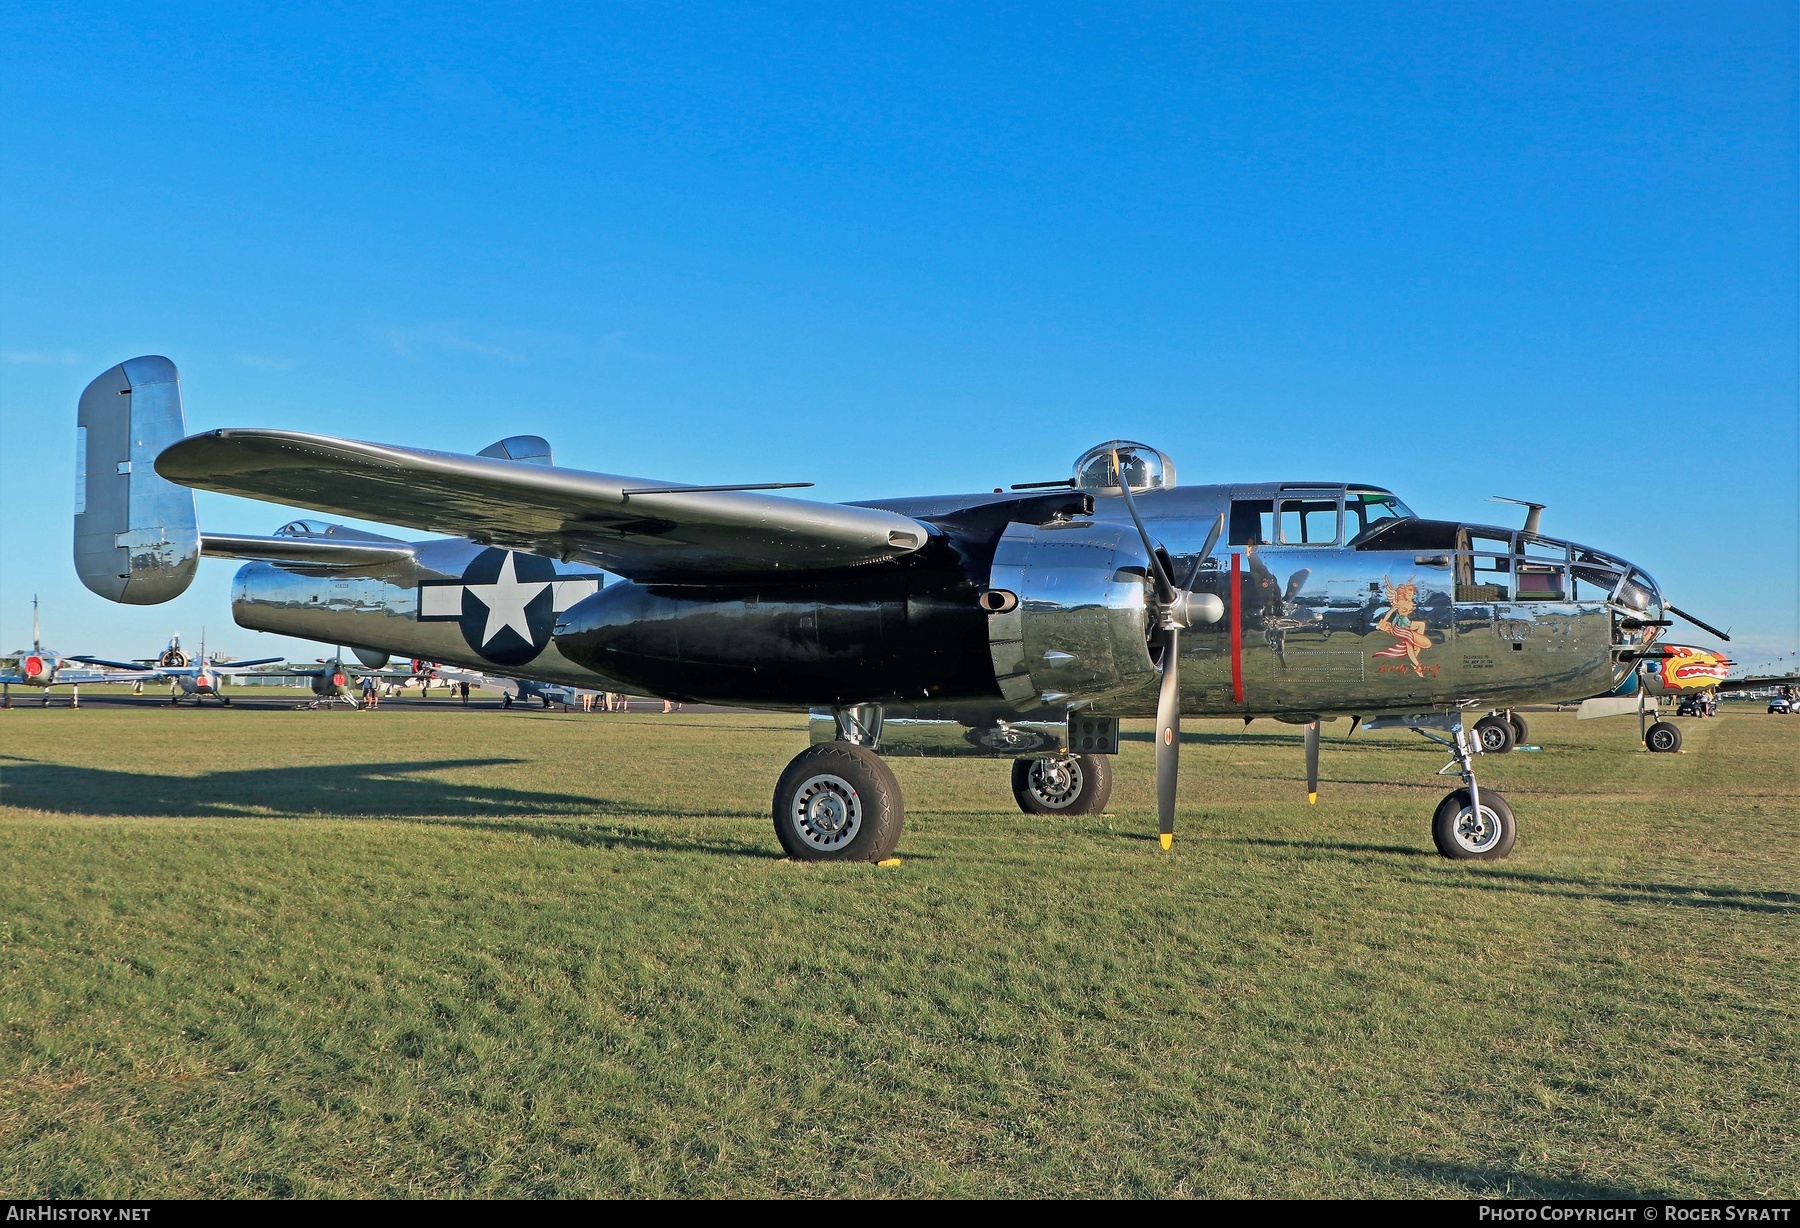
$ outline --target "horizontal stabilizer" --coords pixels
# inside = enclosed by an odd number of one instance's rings
[[[79,578],[93,592],[115,602],[142,605],[166,602],[186,590],[198,566],[200,545],[193,494],[159,476],[154,467],[156,457],[185,433],[178,373],[168,358],[149,356],[128,360],[97,377],[83,392],[78,405],[74,561]]]
[[[383,543],[315,537],[277,536],[271,537],[206,533],[201,536],[201,553],[208,557],[265,560],[285,565],[302,564],[325,569],[371,568],[406,560],[413,556],[413,547],[404,543]]]
[[[156,459],[157,473],[187,486],[437,532],[569,561],[581,560],[634,580],[668,580],[841,568],[890,559],[924,547],[931,530],[911,517],[876,508],[822,503],[741,490],[708,492],[643,478],[585,472],[531,462],[421,450],[277,430],[224,429],[193,436],[171,446]]]

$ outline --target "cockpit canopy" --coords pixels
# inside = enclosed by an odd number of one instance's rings
[[[275,531],[274,536],[285,538],[329,537],[349,540],[388,543],[402,540],[349,526],[307,519],[299,519],[288,522]]]
[[[1075,488],[1099,495],[1121,495],[1121,473],[1133,493],[1172,487],[1177,483],[1175,465],[1167,455],[1142,443],[1115,439],[1090,449],[1075,462],[1072,479]]]

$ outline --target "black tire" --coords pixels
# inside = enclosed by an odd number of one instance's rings
[[[1510,721],[1501,716],[1489,716],[1479,720],[1473,728],[1483,754],[1505,754],[1510,752],[1516,744],[1516,736],[1514,728]]]
[[[1516,839],[1516,822],[1508,804],[1497,791],[1481,788],[1479,792],[1483,822],[1476,824],[1471,821],[1468,789],[1455,790],[1441,801],[1434,815],[1432,829],[1434,842],[1441,855],[1448,859],[1496,861],[1509,856]]]
[[[1019,808],[1027,814],[1090,814],[1103,812],[1110,798],[1113,774],[1109,755],[1073,755],[1044,758],[1015,759],[1012,770],[1012,789]]]
[[[807,861],[883,861],[891,856],[902,833],[904,818],[901,790],[890,768],[874,752],[842,741],[813,746],[792,759],[777,783],[772,804],[776,837],[790,858]]]
[[[1529,727],[1525,719],[1515,711],[1508,711],[1507,716],[1508,722],[1513,726],[1515,737],[1515,746],[1528,744],[1529,734]]]
[[[1678,753],[1682,745],[1682,734],[1680,728],[1673,723],[1658,721],[1649,726],[1645,734],[1645,742],[1647,749],[1653,753]]]

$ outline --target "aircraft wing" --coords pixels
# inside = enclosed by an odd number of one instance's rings
[[[585,561],[637,581],[842,568],[898,557],[923,547],[931,531],[919,521],[892,511],[803,500],[743,490],[709,489],[491,457],[462,455],[275,430],[233,428],[193,435],[164,449],[154,464],[160,476],[182,485],[446,534],[571,561]]]
[[[113,680],[133,680],[157,676],[161,677],[192,676],[200,672],[201,666],[176,667],[117,662],[89,656],[79,656],[68,659],[115,670],[131,672]],[[218,674],[232,674],[254,667],[283,661],[282,657],[266,658],[217,664],[206,667],[210,672]]]
[[[1755,690],[1785,686],[1800,686],[1800,676],[1789,675],[1785,676],[1745,677],[1729,678],[1711,688],[1721,692],[1731,692]]]

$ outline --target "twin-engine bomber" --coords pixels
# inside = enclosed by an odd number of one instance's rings
[[[1153,717],[1161,846],[1173,840],[1181,715],[1272,717],[1306,727],[1309,761],[1316,766],[1319,722],[1347,716],[1370,727],[1409,727],[1444,745],[1462,782],[1435,810],[1433,840],[1446,858],[1500,859],[1514,846],[1515,818],[1501,795],[1478,784],[1466,718],[1528,702],[1576,701],[1614,689],[1648,656],[1673,611],[1645,571],[1604,552],[1539,534],[1535,509],[1525,531],[1420,518],[1386,488],[1347,481],[1178,486],[1171,459],[1143,443],[1111,441],[1083,454],[1069,479],[983,494],[828,504],[772,493],[783,485],[701,486],[559,468],[543,438],[517,435],[470,456],[273,430],[221,428],[185,438],[177,372],[165,357],[140,357],[106,371],[81,396],[75,563],[88,588],[114,601],[155,604],[183,592],[203,555],[248,560],[236,576],[232,613],[242,627],[352,646],[365,662],[411,656],[548,683],[810,713],[814,743],[787,766],[774,793],[775,833],[792,858],[888,859],[902,834],[902,794],[882,755],[1010,757],[1016,800],[1026,812],[1080,814],[1106,807],[1122,718]],[[270,537],[199,533],[191,489],[211,490],[452,536],[412,542],[312,520],[294,520]]]

